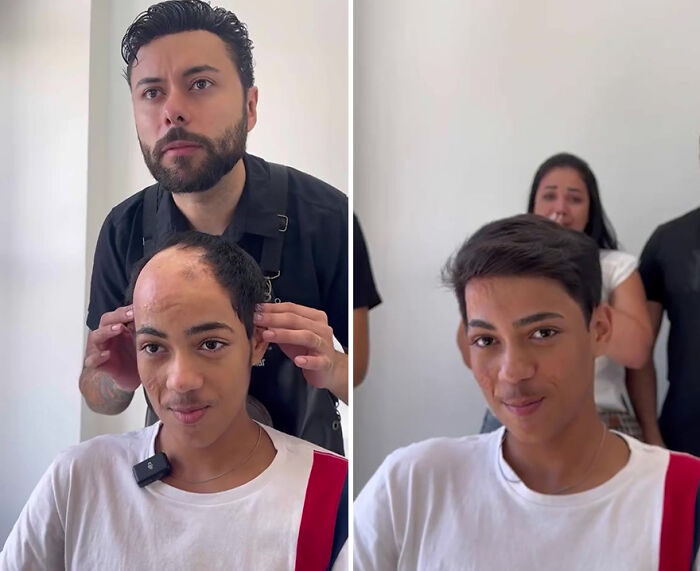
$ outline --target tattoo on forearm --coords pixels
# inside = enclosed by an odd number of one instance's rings
[[[85,395],[87,404],[95,411],[104,414],[118,414],[124,410],[129,404],[133,397],[133,393],[120,389],[116,384],[112,378],[107,375],[98,373],[98,375],[94,377],[87,384],[89,388]]]

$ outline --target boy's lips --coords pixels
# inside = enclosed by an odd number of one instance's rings
[[[173,415],[178,421],[186,425],[194,424],[203,418],[209,407],[208,405],[201,405],[199,406],[193,406],[177,408],[170,408]]]
[[[537,398],[515,399],[502,402],[506,409],[516,415],[521,416],[526,416],[535,412],[543,401],[545,397],[541,397]]]

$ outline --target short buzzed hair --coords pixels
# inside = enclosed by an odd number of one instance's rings
[[[448,261],[443,270],[443,279],[456,295],[463,321],[467,324],[467,311],[465,299],[465,290],[469,281],[476,278],[518,276],[548,278],[560,284],[581,308],[588,326],[594,308],[600,303],[602,281],[598,247],[595,241],[584,233],[565,228],[548,219],[530,214],[524,214],[488,223],[473,234]]]
[[[170,248],[193,249],[201,251],[200,262],[211,270],[216,281],[228,292],[232,306],[238,317],[245,327],[248,338],[252,338],[254,329],[253,318],[256,304],[264,302],[264,277],[260,268],[253,258],[238,246],[227,242],[224,238],[191,230],[171,235],[152,255],[142,258],[133,268],[126,298],[127,305],[132,303],[135,284],[142,270],[149,261],[159,253]]]

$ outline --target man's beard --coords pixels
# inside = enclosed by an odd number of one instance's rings
[[[145,162],[153,177],[172,193],[189,193],[206,191],[211,188],[238,163],[245,153],[247,137],[247,114],[244,114],[240,121],[232,127],[228,128],[217,141],[201,135],[190,133],[181,127],[174,127],[151,148],[139,141]],[[174,141],[191,141],[201,146],[205,156],[198,167],[193,166],[194,157],[183,155],[175,157],[173,166],[166,167],[162,164],[163,148]]]

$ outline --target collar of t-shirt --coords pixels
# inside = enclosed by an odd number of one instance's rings
[[[252,234],[268,237],[274,237],[278,235],[279,221],[278,214],[269,204],[278,202],[270,198],[281,190],[271,186],[269,166],[264,160],[249,154],[244,154],[243,160],[246,172],[245,184],[231,221],[226,228],[222,236],[232,243],[238,243],[244,234]],[[156,218],[156,232],[157,242],[161,243],[172,234],[190,229],[190,224],[184,215],[175,204],[171,193],[166,191],[159,185],[158,189],[159,197]]]
[[[159,480],[154,482],[145,488],[145,492],[155,496],[191,505],[208,506],[222,505],[245,499],[260,493],[266,486],[285,481],[290,469],[289,460],[290,456],[287,446],[287,441],[277,432],[264,425],[260,425],[270,438],[276,451],[275,456],[269,466],[260,474],[252,480],[233,489],[211,493],[200,493],[187,491],[174,487]],[[146,457],[154,456],[155,452],[155,440],[162,426],[162,420],[146,429],[148,436]]]
[[[495,465],[498,481],[508,494],[523,502],[544,506],[568,508],[587,505],[617,493],[635,478],[638,470],[644,467],[640,465],[642,461],[635,446],[636,442],[621,433],[610,431],[624,439],[631,452],[627,464],[616,474],[610,479],[597,487],[581,492],[569,494],[554,495],[539,493],[527,487],[505,460],[500,443],[505,429],[502,427],[491,434],[492,438],[490,443],[492,460]]]

